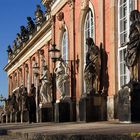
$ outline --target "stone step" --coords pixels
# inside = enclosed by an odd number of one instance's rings
[[[0,139],[1,140],[140,140],[140,135],[134,136],[127,134],[121,134],[117,135],[113,134],[109,135],[111,134],[58,134],[52,135],[51,133],[51,135],[44,133],[9,133],[9,136],[4,137],[4,139]]]
[[[16,136],[5,135],[1,135],[3,136],[0,136],[0,140],[25,140],[23,139],[22,139]]]

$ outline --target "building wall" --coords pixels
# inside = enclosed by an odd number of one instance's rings
[[[30,80],[30,85],[31,85],[33,77],[32,63],[35,59],[38,63],[41,69],[41,62],[40,58],[39,49],[44,50],[44,54],[46,62],[49,67],[50,71],[53,72],[53,64],[49,55],[48,51],[51,46],[51,43],[55,43],[60,50],[61,50],[62,43],[61,45],[62,38],[64,26],[67,29],[68,33],[69,60],[75,60],[79,57],[79,64],[78,71],[76,68],[76,99],[78,103],[80,98],[80,97],[83,92],[83,71],[84,67],[83,60],[83,49],[84,45],[83,38],[84,21],[89,7],[93,8],[95,19],[95,38],[94,42],[99,48],[102,42],[102,46],[106,53],[107,62],[103,62],[104,71],[103,69],[102,85],[103,83],[102,90],[107,91],[108,98],[107,105],[111,118],[115,117],[111,114],[114,114],[113,109],[114,111],[114,96],[118,91],[118,71],[117,73],[118,65],[117,61],[118,59],[118,37],[117,33],[118,27],[117,21],[118,13],[118,1],[116,0],[75,0],[75,2],[72,0],[62,0],[59,4],[52,8],[52,14],[51,12],[52,18],[51,27],[44,33],[35,41],[30,49],[18,60],[12,66],[8,68],[7,72],[9,77],[9,96],[12,91],[16,88],[14,80],[14,73],[17,71],[19,78],[19,68],[21,68],[23,79],[23,85],[27,85],[27,79],[25,75],[26,68],[27,64],[29,68]],[[57,19],[60,12],[64,12],[64,17],[61,22]],[[140,0],[137,0],[136,8],[140,9]],[[17,84],[20,86],[20,83]],[[59,96],[56,97],[59,98]]]

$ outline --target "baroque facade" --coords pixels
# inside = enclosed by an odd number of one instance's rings
[[[129,71],[125,65],[124,56],[125,58],[126,47],[125,43],[128,42],[130,22],[129,17],[130,12],[135,9],[140,10],[140,0],[42,0],[42,4],[46,7],[47,11],[45,14],[45,19],[42,24],[38,25],[36,31],[31,35],[29,35],[29,39],[22,44],[10,57],[9,55],[8,63],[4,69],[7,73],[8,77],[8,94],[11,95],[16,91],[18,92],[19,88],[23,86],[27,88],[28,95],[30,93],[31,85],[34,83],[36,90],[40,90],[39,83],[40,79],[43,74],[43,68],[44,64],[48,69],[51,76],[53,74],[58,62],[54,63],[52,61],[49,50],[52,48],[52,44],[56,44],[56,48],[60,49],[61,56],[65,63],[68,67],[69,81],[62,85],[63,90],[66,98],[70,98],[75,104],[74,108],[77,121],[79,118],[79,102],[81,97],[86,89],[84,79],[84,70],[86,63],[86,55],[88,48],[87,49],[86,38],[93,38],[94,42],[98,47],[100,51],[100,65],[98,82],[96,84],[97,93],[107,98],[106,99],[104,105],[107,110],[103,112],[107,115],[108,120],[117,118],[117,115],[115,113],[116,109],[115,104],[115,96],[118,92],[121,86],[129,82],[130,77]],[[58,88],[59,84],[57,82],[56,95],[53,99],[53,103],[60,102],[61,98],[61,89]],[[102,100],[98,100],[96,104],[101,104]],[[37,73],[34,68],[38,68]],[[35,102],[40,102],[37,98]]]

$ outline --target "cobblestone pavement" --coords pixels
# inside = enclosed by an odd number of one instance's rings
[[[53,135],[51,136],[58,135],[56,136],[65,135],[76,135],[74,136],[83,135],[115,135],[119,136],[120,135],[135,136],[140,138],[140,123],[127,124],[115,122],[100,122],[86,123],[76,122],[74,123],[36,123],[30,124],[26,123],[22,124],[21,123],[5,124],[0,124],[0,131],[5,130],[8,134],[16,136],[21,136],[28,139],[32,139],[30,138],[36,135],[37,136],[47,136]],[[59,139],[61,140],[63,138]],[[45,140],[45,138],[43,139]],[[79,140],[81,140],[80,138]],[[82,140],[84,140],[83,138]]]

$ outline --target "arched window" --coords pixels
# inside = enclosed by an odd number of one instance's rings
[[[25,67],[26,77],[26,85],[28,93],[30,92],[30,80],[29,67],[27,63]]]
[[[124,61],[125,57],[126,49],[127,45],[122,45],[125,44],[127,41],[128,43],[129,31],[130,25],[130,21],[129,16],[131,11],[134,10],[134,0],[119,0],[118,3],[118,14],[119,12],[118,17],[118,39],[119,37],[118,46],[118,73],[119,89],[120,89],[122,85],[126,84],[130,79],[130,76],[129,71],[126,66],[125,63],[125,59]]]
[[[95,35],[94,22],[94,18],[93,13],[91,9],[90,8],[86,16],[84,26],[84,65],[86,62],[86,54],[87,50],[86,39],[89,37],[93,38],[94,41],[95,39]]]
[[[68,37],[67,30],[65,30],[64,34],[63,32],[62,43],[62,57],[64,60],[68,60]]]
[[[68,47],[68,33],[66,27],[62,37],[62,47],[61,51],[63,60],[68,60],[69,59],[69,55],[68,50],[69,52]],[[70,85],[69,81],[66,81],[63,86],[64,94],[65,92],[66,96],[70,96]],[[65,61],[65,64],[68,65],[68,61]]]
[[[86,39],[89,37],[93,38],[94,42],[95,40],[95,25],[94,18],[94,14],[91,8],[90,7],[88,12],[87,12],[84,24],[84,57],[83,55],[84,59],[84,67],[85,69],[86,61],[86,54],[88,50],[88,48],[86,44]],[[84,81],[84,92],[86,92],[86,88],[85,83]],[[84,69],[83,70],[84,72]]]

